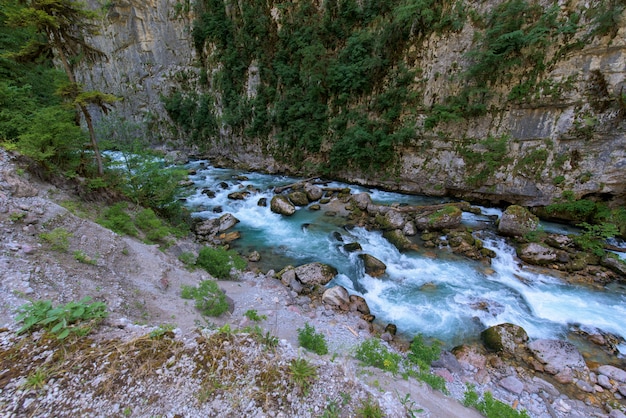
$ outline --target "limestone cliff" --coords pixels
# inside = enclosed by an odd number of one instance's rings
[[[101,10],[100,35],[88,41],[106,54],[108,58],[89,67],[79,68],[79,79],[87,86],[114,94],[121,99],[115,106],[116,111],[122,115],[147,124],[157,134],[167,139],[168,118],[161,101],[161,95],[169,95],[171,91],[187,73],[195,74],[197,69],[194,65],[197,57],[191,42],[190,29],[193,16],[189,1],[167,0],[110,0],[103,6],[94,0],[89,0],[90,7]]]
[[[121,109],[127,114],[160,122],[159,132],[166,139],[177,136],[168,129],[161,96],[183,91],[186,99],[206,102],[194,123],[196,136],[200,125],[206,133],[195,138],[195,144],[212,156],[255,169],[301,173],[322,171],[346,180],[408,192],[455,196],[481,201],[539,206],[551,203],[565,191],[573,191],[575,196],[601,199],[622,206],[626,200],[626,91],[626,18],[620,2],[534,2],[519,16],[525,16],[521,25],[500,36],[516,49],[514,55],[501,55],[512,64],[494,61],[493,75],[488,68],[471,80],[467,76],[485,51],[499,13],[511,13],[501,5],[526,5],[521,0],[491,1],[480,4],[424,0],[443,18],[454,14],[456,20],[433,30],[412,15],[400,52],[392,57],[410,68],[412,79],[408,88],[419,99],[408,101],[393,123],[400,121],[412,129],[411,138],[392,143],[394,158],[365,169],[357,164],[328,164],[339,151],[333,147],[342,140],[333,136],[333,123],[323,124],[307,114],[280,124],[280,108],[265,96],[266,113],[259,114],[258,96],[269,91],[276,96],[284,94],[284,77],[275,82],[276,89],[265,91],[275,60],[266,65],[256,52],[262,48],[266,56],[278,57],[282,33],[295,21],[295,13],[283,4],[267,2],[251,14],[245,2],[238,5],[207,2],[198,12],[204,20],[217,19],[213,26],[231,21],[230,33],[222,28],[225,37],[231,35],[241,56],[236,86],[243,109],[234,119],[222,72],[230,70],[218,38],[197,38],[195,48],[189,31],[194,17],[187,3],[164,0],[110,2],[96,45],[109,54],[110,60],[83,73],[88,84],[124,97]],[[341,110],[332,89],[324,91],[323,110],[335,115],[358,110],[371,117],[375,93],[394,83],[393,72],[386,72],[377,88],[346,90],[352,101]],[[313,148],[296,137],[286,144],[280,135],[296,124],[320,123],[322,135]],[[394,11],[383,10],[380,16],[366,21],[369,28],[379,28],[381,18],[399,23],[414,3],[404,2]],[[264,20],[264,33],[246,36],[251,16]],[[614,7],[609,27],[593,33],[605,8]],[[249,129],[261,116],[278,122],[252,135]],[[313,2],[319,13],[329,15],[328,5],[342,2]],[[539,40],[516,46],[516,36],[531,35]],[[329,46],[326,55],[349,44],[349,40]],[[375,144],[370,152],[374,160],[378,149]],[[183,129],[177,137],[193,134]],[[224,16],[215,15],[215,4]],[[363,60],[354,62],[355,66],[365,65]],[[201,62],[201,71],[193,66]]]

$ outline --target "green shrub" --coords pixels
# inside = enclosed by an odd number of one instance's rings
[[[133,236],[137,236],[138,232],[130,215],[126,211],[128,205],[125,202],[121,202],[109,207],[105,209],[100,218],[96,221],[103,226],[119,234]]]
[[[434,341],[432,344],[428,345],[424,342],[423,336],[419,334],[413,338],[410,346],[410,350],[406,358],[421,369],[421,370],[428,371],[432,362],[439,359],[441,351],[440,344],[438,341]]]
[[[49,232],[45,232],[40,234],[39,236],[42,240],[50,245],[52,249],[56,251],[67,252],[69,248],[69,238],[73,235],[64,228],[60,227]]]
[[[181,288],[181,297],[185,299],[195,299],[195,306],[203,315],[215,317],[219,316],[228,310],[229,306],[224,292],[220,289],[215,281],[209,280],[202,281],[198,287],[183,285]]]
[[[356,347],[355,357],[367,365],[376,367],[396,374],[399,370],[401,360],[401,356],[388,350],[386,346],[382,345],[379,339],[374,338],[366,340]]]
[[[578,225],[584,229],[583,233],[574,237],[574,242],[578,245],[585,251],[590,251],[595,255],[600,257],[604,255],[604,246],[606,239],[615,237],[619,232],[618,228],[613,223],[602,223],[594,225],[591,225],[587,223],[583,223]]]
[[[77,302],[70,302],[64,305],[53,307],[51,301],[37,301],[26,304],[18,308],[16,322],[23,322],[22,326],[17,332],[18,334],[42,328],[55,335],[59,339],[63,339],[72,334],[79,336],[85,335],[89,333],[93,324],[98,322],[107,316],[106,305],[101,302],[97,302],[89,303],[92,298],[87,297]]]
[[[315,328],[307,323],[306,322],[304,328],[298,328],[298,341],[300,345],[306,349],[315,353],[319,355],[323,355],[328,353],[328,349],[326,340],[324,335],[315,331]]]
[[[196,257],[194,253],[190,252],[182,252],[178,257],[178,258],[187,268],[192,267],[195,265],[196,261]]]
[[[469,384],[465,393],[463,402],[465,406],[472,407],[476,409],[488,418],[529,418],[529,416],[525,410],[517,411],[510,406],[498,400],[494,399],[491,392],[486,392],[481,401],[478,394],[475,390],[473,386]]]
[[[267,315],[259,315],[257,311],[255,310],[249,310],[244,313],[245,317],[252,321],[256,322],[260,322],[267,319]]]
[[[246,265],[246,261],[233,250],[227,250],[221,247],[215,248],[205,246],[200,250],[196,261],[196,265],[204,269],[215,278],[222,279],[227,279],[231,277],[231,269],[242,270]]]
[[[138,229],[145,233],[146,239],[150,242],[163,242],[167,236],[170,235],[170,230],[157,216],[152,209],[144,209],[135,216],[135,224]]]

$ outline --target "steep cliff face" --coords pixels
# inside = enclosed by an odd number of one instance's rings
[[[196,56],[191,40],[190,30],[193,17],[189,1],[165,0],[111,0],[103,6],[99,2],[91,0],[88,4],[94,9],[100,9],[102,13],[100,35],[89,40],[92,45],[106,53],[108,59],[97,63],[90,67],[79,68],[79,79],[88,86],[113,94],[121,99],[115,106],[115,110],[122,116],[146,123],[153,130],[153,134],[161,135],[166,139],[172,136],[168,132],[169,120],[162,104],[161,96],[171,95],[171,90],[176,88],[181,79],[197,73]]]
[[[543,206],[570,190],[578,198],[598,198],[616,205],[626,202],[626,19],[621,2],[527,3],[521,0],[476,4],[430,0],[380,3],[337,1],[280,4],[271,2],[234,4],[213,0],[200,2],[192,40],[190,25],[194,17],[182,3],[161,0],[150,2],[113,2],[108,10],[97,45],[110,54],[110,61],[85,73],[88,83],[124,97],[123,112],[135,115],[156,115],[158,121],[166,121],[160,95],[170,96],[169,113],[183,136],[188,136],[211,156],[267,171],[323,172],[346,180],[408,192],[447,195],[491,202]],[[194,61],[202,63],[200,73],[193,68]],[[161,125],[163,136],[174,135]]]

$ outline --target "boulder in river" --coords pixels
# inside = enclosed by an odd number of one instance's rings
[[[282,195],[276,195],[272,197],[270,204],[270,208],[272,212],[277,213],[283,215],[289,216],[294,214],[296,210],[295,206],[290,202],[286,196]]]
[[[372,204],[371,196],[367,193],[358,193],[351,196],[351,199],[358,209],[364,211],[368,209],[368,205]]]
[[[363,260],[365,268],[365,273],[373,277],[379,277],[386,273],[386,265],[381,261],[375,257],[371,255],[367,254],[359,254],[359,257]]]
[[[462,210],[458,207],[454,205],[447,205],[434,211],[426,212],[416,216],[415,223],[416,227],[421,230],[438,230],[454,228],[458,227],[461,223],[462,217]]]
[[[293,204],[297,206],[305,206],[309,204],[309,200],[306,193],[301,191],[294,191],[290,193],[289,192],[288,197],[289,201]]]
[[[531,242],[520,246],[517,250],[518,257],[529,264],[538,265],[545,265],[557,262],[559,259],[558,254],[558,250],[543,244]]]
[[[303,188],[305,193],[306,193],[308,200],[312,202],[316,201],[322,198],[323,194],[323,190],[319,187],[313,184],[309,183],[305,183],[304,188]]]
[[[239,221],[236,217],[229,213],[227,213],[218,218],[204,220],[194,224],[194,232],[200,241],[204,241],[211,242],[218,235],[236,225]]]
[[[501,235],[522,237],[528,233],[537,230],[539,223],[539,219],[522,206],[516,205],[510,205],[503,213],[498,225],[498,231]]]
[[[401,229],[393,229],[395,230],[385,231],[383,234],[384,237],[397,248],[401,251],[419,250],[419,247],[408,238],[404,234]]]

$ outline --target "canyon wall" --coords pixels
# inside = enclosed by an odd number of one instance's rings
[[[573,10],[582,10],[576,33],[554,35],[550,43],[542,45],[547,58],[545,68],[539,72],[533,89],[520,98],[511,99],[511,90],[528,78],[530,63],[512,68],[506,75],[486,84],[491,91],[483,104],[485,110],[476,116],[441,118],[429,126],[427,121],[437,107],[464,90],[464,75],[472,61],[468,54],[478,43],[485,24],[469,17],[459,30],[441,31],[413,37],[404,53],[404,60],[419,75],[414,77],[412,88],[420,97],[419,105],[404,111],[412,115],[414,134],[411,140],[394,145],[396,160],[384,170],[362,169],[352,166],[332,170],[332,176],[349,181],[411,193],[459,197],[496,204],[514,203],[540,207],[554,201],[569,190],[578,198],[593,198],[619,205],[626,203],[626,19],[623,12],[617,19],[618,25],[605,34],[589,37],[588,28],[593,22],[582,13],[602,3],[561,2],[558,17],[569,16]],[[223,68],[215,52],[215,43],[206,42],[200,51],[195,51],[191,34],[194,12],[188,3],[169,0],[109,2],[102,20],[102,34],[92,41],[109,56],[110,60],[81,71],[83,81],[88,85],[123,97],[117,110],[128,117],[148,122],[151,130],[164,140],[179,140],[186,135],[168,117],[161,98],[183,90],[190,97],[208,89],[214,99],[213,115],[220,126],[202,149],[209,156],[232,164],[265,171],[310,174],[326,164],[331,144],[323,143],[319,152],[305,153],[299,165],[282,158],[273,141],[235,132],[222,120],[222,100],[219,92],[213,91],[215,75]],[[244,82],[247,98],[255,97],[260,80],[258,65],[253,62],[248,65]],[[283,23],[280,8],[268,2],[274,31],[279,31]],[[476,15],[485,15],[499,3],[490,1],[471,6]],[[198,83],[200,73],[205,74],[208,81]]]

